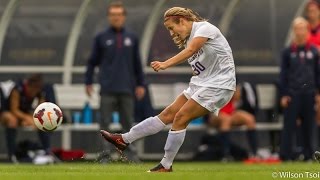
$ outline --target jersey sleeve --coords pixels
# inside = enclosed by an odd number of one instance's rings
[[[203,24],[197,29],[196,30],[193,38],[198,37],[203,37],[211,39],[215,39],[215,38],[219,32],[219,30],[217,28],[210,26],[206,24]]]

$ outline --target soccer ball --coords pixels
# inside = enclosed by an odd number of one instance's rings
[[[45,103],[41,103],[35,110],[33,116],[34,122],[38,129],[39,129],[43,131],[52,131],[56,129],[57,129],[57,127],[61,125],[63,119],[63,115],[61,110],[56,104],[49,102],[43,102]]]

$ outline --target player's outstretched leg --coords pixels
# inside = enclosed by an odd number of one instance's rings
[[[150,117],[134,126],[130,129],[130,131],[124,134],[113,134],[103,130],[100,131],[101,135],[109,142],[116,146],[116,148],[122,151],[126,149],[128,145],[136,140],[141,138],[147,136],[154,134],[162,130],[165,126],[165,124],[156,116],[154,117]]]
[[[166,125],[167,124],[172,123],[174,118],[176,114],[180,109],[187,101],[187,98],[183,95],[181,93],[173,103],[162,111],[158,116],[150,117],[139,123],[131,128],[129,132],[122,134],[113,134],[103,130],[100,131],[101,135],[109,142],[115,145],[118,150],[122,151],[126,149],[130,143],[134,142],[136,140],[150,135],[155,134],[162,130]]]

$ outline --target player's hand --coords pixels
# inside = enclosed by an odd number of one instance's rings
[[[91,97],[93,90],[93,86],[91,85],[86,85],[86,92],[87,96]]]
[[[29,115],[27,115],[23,118],[21,122],[22,126],[27,127],[27,126],[35,128],[35,126],[34,121],[32,116],[28,114]]]
[[[280,101],[281,107],[286,108],[287,108],[289,104],[291,101],[291,97],[289,96],[283,96],[281,99],[281,103]]]
[[[135,94],[137,99],[140,100],[144,97],[145,93],[145,88],[142,86],[137,86],[135,90]]]
[[[151,61],[151,66],[154,70],[154,71],[158,72],[160,70],[166,70],[164,69],[168,68],[168,66],[166,62],[154,61],[152,63]]]

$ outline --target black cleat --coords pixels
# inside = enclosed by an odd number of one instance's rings
[[[173,170],[172,169],[172,165],[169,169],[165,169],[165,168],[160,162],[158,166],[157,164],[157,166],[153,168],[146,172],[172,172]]]
[[[129,146],[129,144],[124,142],[124,141],[121,134],[113,134],[103,130],[100,130],[101,135],[105,138],[104,139],[113,144],[118,150],[122,152],[123,151]]]

